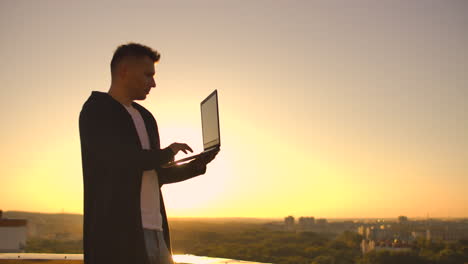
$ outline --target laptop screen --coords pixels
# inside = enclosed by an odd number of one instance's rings
[[[219,116],[218,113],[218,103],[217,90],[213,91],[201,104],[202,131],[204,148],[205,150],[212,147],[220,144]]]

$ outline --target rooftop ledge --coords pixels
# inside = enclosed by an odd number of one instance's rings
[[[0,264],[24,263],[33,264],[45,264],[43,263],[56,264],[83,263],[83,254],[60,254],[38,253],[0,253]],[[270,263],[265,263],[246,261],[229,259],[221,258],[216,258],[200,256],[190,255],[173,255],[173,258],[176,263],[183,264],[272,264]]]

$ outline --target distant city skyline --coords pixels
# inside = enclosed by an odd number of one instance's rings
[[[339,221],[347,221],[351,220],[356,221],[398,221],[398,218],[403,215],[384,217],[329,217],[325,216],[303,215],[284,215],[286,216],[272,217],[244,217],[240,216],[222,217],[205,217],[201,216],[195,217],[196,216],[188,217],[169,217],[169,218],[182,220],[185,219],[203,219],[215,221],[218,219],[232,220],[236,219],[248,221],[272,221],[270,220],[279,221],[283,221],[289,217],[293,217],[296,224],[302,218],[308,219],[312,218],[316,220],[320,219],[324,219],[330,222]],[[3,210],[3,213],[6,213],[5,218],[9,218],[8,215],[11,214],[36,214],[59,215],[82,215],[82,213],[76,213],[63,211],[59,212],[45,212],[33,211],[11,210]],[[422,217],[411,217],[403,216],[408,218],[408,221],[415,221],[438,220],[466,220],[468,217],[432,217],[428,216]]]
[[[411,217],[468,217],[468,117],[468,78],[466,72],[468,68],[468,2],[459,0],[371,1],[324,1],[224,1],[204,0],[193,2],[134,1],[130,2],[105,1],[0,1],[0,72],[1,90],[0,119],[3,125],[0,131],[0,185],[0,210],[83,213],[83,191],[78,116],[83,103],[93,90],[106,92],[110,85],[110,60],[116,47],[126,42],[139,42],[158,50],[162,56],[156,67],[156,87],[142,104],[152,112],[158,121],[162,148],[175,141],[188,143],[196,152],[202,150],[199,102],[214,89],[218,89],[222,143],[221,152],[210,166],[207,174],[180,184],[163,186],[168,217],[234,217],[281,218],[288,215],[330,218],[367,217],[383,218],[404,215]]]

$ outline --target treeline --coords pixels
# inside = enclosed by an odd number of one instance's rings
[[[319,234],[307,232],[299,233],[272,231],[258,228],[237,232],[221,233],[210,231],[203,231],[197,232],[192,230],[188,231],[175,229],[173,232],[173,237],[172,241],[174,254],[191,254],[204,256],[228,258],[280,264],[291,264],[332,263],[355,263],[359,259],[361,254],[359,247],[362,237],[356,233],[346,232],[337,237],[331,234]]]
[[[33,238],[29,238],[26,243],[25,250],[26,253],[46,253],[69,254],[83,254],[83,240],[67,240],[55,239]]]

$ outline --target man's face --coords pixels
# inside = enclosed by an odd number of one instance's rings
[[[132,59],[128,64],[127,72],[126,77],[126,81],[127,93],[132,100],[142,100],[146,99],[147,94],[150,92],[151,88],[156,86],[154,79],[155,72],[155,68],[154,63],[149,57],[140,58]]]

